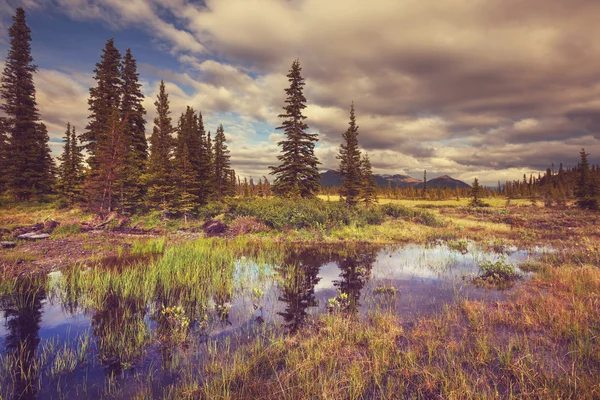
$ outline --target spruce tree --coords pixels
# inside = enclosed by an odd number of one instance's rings
[[[18,8],[13,19],[13,25],[9,28],[10,46],[0,84],[0,97],[3,101],[0,108],[4,113],[2,133],[0,133],[0,147],[4,154],[4,160],[5,164],[2,173],[5,177],[5,186],[19,200],[28,200],[31,196],[50,193],[53,183],[54,165],[48,144],[49,138],[45,125],[39,123],[40,119],[36,99],[36,92],[32,75],[37,71],[37,66],[33,64],[33,59],[31,55],[31,31],[27,25],[23,8]]]
[[[473,206],[479,206],[483,205],[482,200],[481,202],[480,198],[482,194],[482,189],[477,178],[475,178],[472,185],[471,192],[472,199],[470,203]]]
[[[148,146],[145,134],[145,119],[146,111],[143,106],[144,96],[141,91],[141,85],[138,80],[137,64],[131,53],[130,49],[127,49],[123,62],[122,69],[122,90],[121,113],[122,117],[126,122],[124,128],[126,136],[130,137],[131,145],[131,150],[133,153],[133,161],[137,164],[137,168],[140,172],[144,169],[144,165],[148,157],[147,152]]]
[[[65,131],[63,152],[59,159],[62,162],[58,168],[58,187],[61,195],[71,203],[81,200],[81,193],[83,181],[83,157],[80,146],[78,144],[77,136],[75,131],[75,127],[67,123],[67,130]]]
[[[67,198],[70,191],[71,186],[72,186],[70,181],[72,174],[73,167],[72,162],[71,149],[72,151],[71,140],[72,137],[71,132],[71,127],[70,123],[67,123],[67,129],[63,138],[65,143],[63,149],[63,154],[57,159],[60,161],[60,165],[58,167],[58,187],[59,191],[63,196]]]
[[[360,167],[359,174],[360,182],[360,197],[364,202],[367,207],[371,207],[375,203],[378,201],[377,196],[377,184],[374,177],[372,173],[372,169],[370,161],[368,154],[365,154],[360,161]]]
[[[79,144],[78,137],[74,125],[71,129],[70,149],[72,172],[73,176],[71,180],[73,185],[71,189],[71,201],[77,201],[82,200],[82,193],[84,180],[85,176],[84,171],[84,157],[82,153],[82,148]]]
[[[179,212],[184,212],[181,206],[184,202],[184,197],[188,212],[200,204],[201,191],[200,174],[199,170],[203,149],[203,143],[199,135],[198,126],[198,119],[193,109],[188,106],[185,113],[182,114],[179,120],[177,131],[177,137],[175,151],[174,166],[175,170],[174,181],[176,185],[176,210]]]
[[[121,120],[120,113],[118,108],[114,108],[109,119],[109,128],[107,132],[101,135],[96,148],[96,153],[97,167],[90,172],[86,184],[86,188],[90,201],[91,209],[102,215],[118,210],[122,207],[122,183],[123,177],[127,170],[127,161],[126,157],[128,150],[128,141],[124,133],[124,129],[125,121]]]
[[[88,163],[93,172],[97,167],[96,155],[98,144],[102,139],[102,137],[112,130],[111,121],[113,110],[119,109],[121,103],[122,83],[122,74],[121,55],[118,50],[114,45],[114,38],[107,41],[101,57],[101,61],[97,63],[94,70],[96,83],[96,87],[90,88],[90,96],[88,101],[90,113],[86,130],[82,136],[82,140],[89,155]]]
[[[178,145],[175,169],[176,169],[175,179],[176,183],[177,202],[175,208],[176,211],[184,216],[185,223],[187,223],[188,219],[191,214],[198,206],[198,192],[200,184],[194,167],[191,161],[191,155],[186,143],[182,142],[180,146]]]
[[[172,135],[174,131],[170,115],[168,94],[166,93],[164,81],[161,81],[158,95],[155,103],[157,115],[154,119],[154,123],[153,132],[150,138],[150,152],[146,174],[143,176],[147,186],[147,196],[150,206],[161,209],[165,215],[166,214],[175,194],[175,189],[173,181],[173,167],[171,158],[173,154],[174,140]]]
[[[592,173],[588,159],[589,154],[585,153],[585,151],[582,147],[580,154],[581,159],[579,164],[577,185],[575,191],[575,195],[577,200],[576,203],[581,209],[599,209],[599,200],[600,190],[599,190],[597,177]]]
[[[5,122],[5,118],[0,117],[0,171],[4,171],[0,175],[0,196],[5,192],[7,183],[9,164],[8,165],[9,160],[8,155],[9,155],[8,146],[8,137],[7,126]]]
[[[300,196],[306,198],[314,197],[320,186],[320,178],[317,167],[320,163],[314,153],[314,148],[318,138],[316,134],[307,133],[308,125],[303,121],[307,118],[301,113],[305,107],[306,99],[303,94],[304,80],[301,76],[301,68],[298,60],[295,60],[287,76],[291,86],[285,90],[287,95],[285,113],[278,116],[283,119],[282,125],[276,128],[284,131],[285,139],[277,144],[282,147],[282,154],[277,157],[281,164],[277,166],[271,166],[272,174],[276,176],[271,189],[279,196],[288,197]]]
[[[352,102],[350,110],[350,118],[349,127],[343,135],[344,140],[340,146],[339,155],[335,158],[340,159],[339,172],[342,178],[342,185],[340,191],[341,197],[345,197],[346,204],[350,207],[356,206],[360,194],[363,181],[361,174],[361,154],[358,145],[358,127],[356,124],[354,104]]]
[[[220,200],[229,194],[228,185],[228,178],[230,167],[230,152],[225,144],[226,140],[224,130],[221,123],[216,132],[214,142],[214,165],[215,187],[215,194],[217,199]]]
[[[427,177],[426,170],[424,170],[423,187],[423,198],[426,199],[427,197]]]
[[[137,64],[129,48],[124,58],[121,71],[122,83],[121,117],[124,122],[124,134],[127,141],[127,169],[122,182],[122,191],[123,195],[122,206],[130,212],[142,206],[144,188],[140,178],[144,171],[147,158],[147,143],[145,133],[145,117],[146,112],[142,104],[144,96],[140,90],[141,86],[138,81]]]

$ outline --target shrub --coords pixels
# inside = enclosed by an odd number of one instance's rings
[[[238,199],[231,202],[226,216],[230,220],[240,217],[254,217],[266,224],[269,228],[282,229],[288,228],[295,229],[323,227],[330,228],[337,225],[348,225],[357,219],[356,211],[348,209],[344,204],[336,202],[327,202],[317,199],[277,199]]]
[[[202,220],[207,220],[212,219],[218,215],[222,214],[225,209],[225,205],[220,202],[211,202],[203,206],[198,209],[198,218]]]
[[[255,217],[249,216],[245,216],[236,218],[231,224],[228,230],[229,234],[234,235],[234,236],[244,234],[265,232],[269,230],[269,228]]]
[[[412,219],[415,215],[414,211],[406,207],[396,204],[384,204],[379,207],[380,211],[384,214],[391,217],[395,218],[399,218],[403,217]]]
[[[495,284],[499,284],[513,281],[521,278],[521,274],[517,273],[515,266],[506,262],[506,257],[502,257],[495,261],[489,260],[485,260],[478,263],[478,267],[481,273],[478,277],[475,278],[475,282]]]

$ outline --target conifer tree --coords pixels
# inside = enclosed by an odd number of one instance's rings
[[[71,157],[72,175],[73,173],[72,181],[73,185],[71,191],[73,201],[78,201],[82,199],[83,184],[85,177],[83,161],[84,163],[84,157],[82,153],[82,148],[79,144],[79,140],[74,125],[71,128],[70,153]]]
[[[9,28],[10,46],[0,84],[0,97],[3,101],[0,108],[4,113],[2,133],[0,133],[0,146],[3,150],[5,163],[2,173],[6,180],[5,185],[15,196],[19,200],[27,200],[33,195],[45,194],[50,192],[53,184],[54,175],[54,165],[48,144],[49,138],[45,125],[39,123],[40,119],[36,99],[36,92],[32,75],[37,71],[37,66],[33,64],[33,59],[31,55],[31,32],[26,23],[24,8],[18,8],[13,19],[13,25]]]
[[[101,61],[97,63],[94,70],[96,83],[96,87],[90,88],[90,96],[88,101],[90,113],[86,130],[81,138],[89,155],[88,162],[93,173],[97,167],[96,154],[98,145],[104,135],[113,130],[111,124],[113,110],[119,109],[121,103],[122,85],[122,74],[121,55],[118,50],[114,45],[114,38],[107,41],[101,57]]]
[[[147,186],[147,195],[149,203],[152,207],[160,208],[163,212],[163,215],[167,213],[175,195],[174,191],[172,158],[174,139],[172,135],[174,131],[170,115],[168,94],[166,93],[164,81],[161,81],[157,98],[154,104],[156,107],[157,115],[154,119],[154,123],[153,132],[150,139],[150,153],[148,162],[147,171],[143,179]]]
[[[141,91],[141,85],[138,80],[137,64],[131,53],[130,49],[127,49],[123,62],[122,69],[122,90],[121,113],[122,118],[127,121],[124,128],[126,136],[130,137],[131,145],[131,150],[133,153],[133,161],[136,163],[138,171],[142,171],[145,163],[148,157],[147,152],[148,146],[145,134],[145,119],[146,111],[142,105],[144,97]]]
[[[426,199],[427,197],[427,177],[426,170],[424,170],[423,187],[423,198]]]
[[[600,190],[599,190],[597,177],[592,172],[587,158],[589,154],[585,153],[585,151],[582,147],[580,154],[580,161],[578,171],[578,179],[575,191],[575,195],[577,199],[576,203],[580,208],[587,209],[599,209],[599,200]]]
[[[360,162],[359,179],[360,177],[360,191],[359,193],[361,198],[364,202],[367,207],[371,207],[375,203],[377,202],[377,184],[374,177],[372,173],[372,169],[370,161],[368,154],[365,153]]]
[[[193,109],[188,106],[185,113],[181,115],[178,125],[174,164],[175,171],[174,180],[176,184],[177,202],[177,211],[185,213],[190,211],[200,204],[201,192],[200,171],[199,171],[203,149],[202,139],[199,135],[198,124],[198,119]],[[185,211],[181,206],[185,203]]]
[[[124,133],[124,126],[126,122],[121,120],[120,113],[118,108],[114,108],[109,119],[109,128],[107,132],[101,135],[96,148],[97,167],[90,172],[86,184],[86,188],[90,201],[91,208],[101,215],[117,210],[121,207],[122,195],[122,183],[123,177],[127,169],[127,162],[126,155],[128,151],[128,141]]]
[[[73,169],[71,152],[72,148],[71,143],[71,127],[70,123],[67,123],[67,129],[63,138],[65,143],[63,149],[63,154],[57,159],[61,162],[58,168],[58,188],[60,193],[64,196],[68,198],[68,194],[70,191],[71,186],[70,179],[72,175],[71,173]]]
[[[196,172],[190,160],[190,152],[187,146],[187,143],[183,142],[180,147],[178,146],[176,162],[176,184],[177,198],[176,211],[180,213],[184,216],[184,222],[186,223],[193,210],[197,209],[198,203],[198,197],[197,193],[200,186]]]
[[[67,129],[64,138],[65,143],[62,155],[58,158],[61,163],[58,169],[58,187],[60,192],[68,201],[72,203],[81,199],[81,194],[83,179],[83,157],[80,146],[78,144],[77,136],[75,131],[75,127],[67,123]]]
[[[358,145],[358,127],[356,124],[354,104],[352,102],[350,110],[350,118],[349,127],[343,135],[344,140],[340,146],[339,154],[336,158],[340,160],[339,172],[342,178],[342,185],[340,191],[341,197],[345,197],[346,203],[349,207],[354,207],[358,202],[363,181],[361,173],[361,154]]]
[[[482,189],[477,178],[475,178],[472,185],[471,192],[472,199],[470,203],[473,206],[480,206],[483,204],[482,203],[480,199],[482,193]]]
[[[230,152],[225,144],[226,140],[223,126],[221,123],[216,132],[214,142],[214,165],[215,187],[215,194],[217,199],[220,200],[229,194],[227,180],[230,168]]]
[[[131,53],[129,48],[124,58],[121,71],[122,83],[121,118],[124,122],[124,133],[128,149],[127,156],[127,170],[124,175],[122,183],[122,192],[123,196],[122,203],[123,208],[132,211],[142,206],[144,188],[143,183],[140,179],[144,171],[147,158],[147,143],[145,133],[145,117],[146,112],[142,104],[144,96],[140,90],[141,86],[138,81],[137,64]]]
[[[229,172],[230,180],[228,188],[228,196],[235,197],[237,193],[236,180],[236,174],[234,169],[230,169]]]
[[[8,154],[9,156],[8,145],[8,136],[7,127],[5,123],[5,118],[0,117],[0,171],[5,172],[0,174],[0,195],[2,195],[6,189],[8,174],[7,172],[9,167],[8,161],[9,161]]]
[[[278,196],[293,197],[300,196],[306,198],[312,197],[318,192],[320,185],[320,178],[317,167],[320,163],[314,153],[314,148],[318,138],[316,134],[307,133],[308,125],[303,121],[307,118],[301,113],[305,107],[306,99],[303,94],[304,79],[300,76],[301,70],[299,61],[295,59],[287,76],[291,86],[285,90],[287,95],[285,113],[278,116],[283,119],[282,125],[276,128],[284,131],[285,139],[277,144],[282,147],[282,154],[277,157],[281,164],[277,166],[271,166],[272,174],[276,175],[272,189]]]

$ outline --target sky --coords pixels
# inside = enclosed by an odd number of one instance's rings
[[[188,105],[203,113],[206,129],[213,131],[222,122],[231,151],[232,165],[242,177],[268,176],[270,165],[276,165],[282,133],[276,129],[285,99],[286,76],[294,59],[300,59],[307,101],[305,112],[310,131],[320,135],[316,153],[324,169],[336,169],[339,144],[348,125],[350,104],[354,101],[361,148],[369,154],[375,174],[408,174],[419,179],[427,168],[428,179],[446,174],[469,183],[476,177],[486,186],[545,170],[554,164],[575,165],[584,146],[593,163],[600,163],[600,46],[599,1],[589,0],[373,0],[9,0],[0,0],[0,69],[8,49],[7,31],[16,7],[24,7],[32,34],[32,54],[39,70],[35,77],[40,113],[50,132],[52,153],[58,157],[67,121],[82,132],[87,120],[89,87],[94,85],[93,70],[106,41],[112,37],[123,55],[129,47],[138,63],[148,116],[147,133],[151,133],[159,82],[165,80],[174,121]]]

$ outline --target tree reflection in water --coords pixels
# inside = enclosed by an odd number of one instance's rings
[[[334,281],[334,286],[338,288],[339,292],[347,295],[347,304],[344,310],[350,313],[356,313],[360,306],[361,291],[370,278],[372,268],[377,256],[376,251],[358,251],[358,252],[340,257],[337,261],[338,266],[341,270],[340,275],[340,280]]]
[[[16,365],[13,365],[14,388],[13,393],[15,399],[31,399],[36,398],[38,373],[35,361],[36,352],[40,341],[39,332],[42,315],[43,302],[46,298],[46,276],[41,276],[18,278],[15,289],[11,293],[0,298],[0,307],[6,320],[5,324],[8,333],[5,339],[6,352],[13,354]]]
[[[107,366],[105,372],[110,376],[115,376],[123,370],[132,366],[134,362],[140,358],[149,338],[149,330],[144,320],[147,310],[146,305],[143,300],[132,296],[126,298],[119,295],[112,288],[104,295],[103,300],[93,315],[91,321],[93,333],[97,340],[99,360]]]
[[[377,249],[370,247],[356,247],[343,249],[330,247],[318,248],[314,247],[301,249],[293,248],[288,249],[284,261],[276,269],[279,275],[281,296],[277,299],[286,303],[285,311],[277,313],[283,317],[289,331],[295,333],[305,320],[308,313],[308,308],[318,306],[318,301],[315,296],[315,286],[320,282],[319,272],[322,266],[333,262],[337,264],[340,270],[340,280],[334,281],[334,286],[348,297],[347,312],[356,312],[360,305],[361,291],[370,277],[372,268],[377,256]]]

